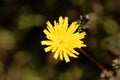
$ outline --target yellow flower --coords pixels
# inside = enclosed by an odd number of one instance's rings
[[[86,45],[80,40],[84,38],[86,34],[85,32],[79,33],[80,32],[75,32],[77,29],[79,25],[78,25],[76,21],[75,22],[71,22],[73,23],[68,27],[68,17],[65,17],[64,19],[61,17],[59,17],[59,21],[58,24],[55,20],[54,23],[54,27],[49,21],[45,24],[47,24],[47,29],[46,29],[43,31],[46,35],[46,37],[48,40],[41,41],[42,45],[47,45],[46,49],[45,47],[45,52],[46,52],[50,51],[54,53],[54,58],[57,59],[59,55],[61,61],[62,59],[63,61],[63,57],[64,58],[66,62],[70,62],[69,56],[72,57],[77,58],[79,54],[78,52],[73,49],[76,48],[86,47]]]

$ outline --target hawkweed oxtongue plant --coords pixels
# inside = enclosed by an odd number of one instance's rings
[[[64,19],[61,17],[59,17],[59,21],[58,22],[54,21],[54,25],[52,25],[48,20],[47,25],[47,29],[46,29],[43,31],[46,35],[46,37],[48,40],[41,41],[42,45],[46,45],[49,46],[45,48],[45,52],[46,52],[50,51],[54,53],[54,56],[52,56],[56,59],[58,59],[59,56],[61,61],[62,59],[63,61],[63,57],[66,62],[70,62],[69,56],[72,57],[77,58],[79,54],[76,50],[73,49],[76,48],[86,47],[86,46],[82,40],[80,39],[83,39],[85,37],[86,33],[87,32],[78,33],[80,32],[75,32],[78,28],[79,25],[78,25],[76,21],[71,23],[70,27],[68,24],[68,17],[65,17]]]
[[[41,41],[42,46],[43,45],[47,45],[48,46],[44,49],[46,53],[47,52],[50,51],[55,54],[52,56],[56,59],[58,59],[59,56],[60,60],[65,60],[66,64],[68,62],[70,62],[70,58],[69,57],[77,58],[80,53],[82,53],[94,63],[103,71],[107,70],[100,64],[87,54],[82,48],[82,47],[86,47],[86,44],[83,43],[85,42],[81,40],[84,39],[86,34],[86,32],[84,31],[80,32],[76,32],[76,31],[78,28],[80,24],[79,25],[77,21],[72,22],[69,26],[68,21],[68,17],[62,18],[64,17],[60,16],[58,22],[54,21],[54,25],[53,25],[48,21],[46,22],[47,26],[47,29],[43,29],[45,30],[43,31],[46,35],[47,40],[45,40]],[[74,49],[77,48],[78,50],[78,52]]]

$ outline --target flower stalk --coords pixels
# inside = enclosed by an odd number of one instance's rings
[[[100,68],[103,72],[106,71],[106,68],[102,65],[99,63],[94,59],[90,56],[82,49],[80,48],[81,49],[77,49],[82,53],[90,60]]]

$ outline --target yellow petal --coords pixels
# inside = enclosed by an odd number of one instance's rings
[[[54,24],[55,27],[57,24],[55,19]]]
[[[83,32],[75,36],[78,37],[79,39],[83,39],[85,37],[86,33],[87,32]]]
[[[41,41],[41,44],[44,45],[52,45],[53,43],[54,42],[47,40]]]
[[[65,19],[63,25],[63,32],[66,32],[68,27],[68,17],[65,17]]]
[[[57,59],[59,55],[58,51],[56,51],[53,57],[56,59]]]
[[[59,27],[57,23],[56,22],[56,26],[54,26],[55,35],[58,35],[59,33],[59,28],[57,27]]]
[[[69,62],[70,62],[70,60],[67,54],[64,52],[63,55],[66,62],[66,63]]]
[[[63,60],[63,54],[64,53],[60,52],[60,60]]]
[[[59,23],[61,27],[63,23],[63,19],[61,15],[59,18]]]
[[[69,50],[77,55],[81,54],[79,53],[73,49],[71,49]]]
[[[45,48],[45,52],[47,52],[51,50],[52,50],[53,47],[51,46],[49,46]]]
[[[70,26],[67,31],[68,35],[71,34],[73,34],[76,30],[78,27],[77,22],[73,22]]]
[[[46,24],[48,25],[47,28],[50,32],[54,32],[54,30],[52,24],[48,21]]]
[[[58,46],[53,45],[53,47],[52,52],[56,52],[56,51],[58,48]]]
[[[77,56],[75,54],[68,50],[64,50],[68,55],[72,57],[77,58]]]
[[[43,32],[47,35],[51,34],[50,33],[47,29],[44,29]]]

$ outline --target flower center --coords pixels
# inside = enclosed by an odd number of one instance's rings
[[[64,40],[62,38],[59,42],[59,44],[64,44]]]

